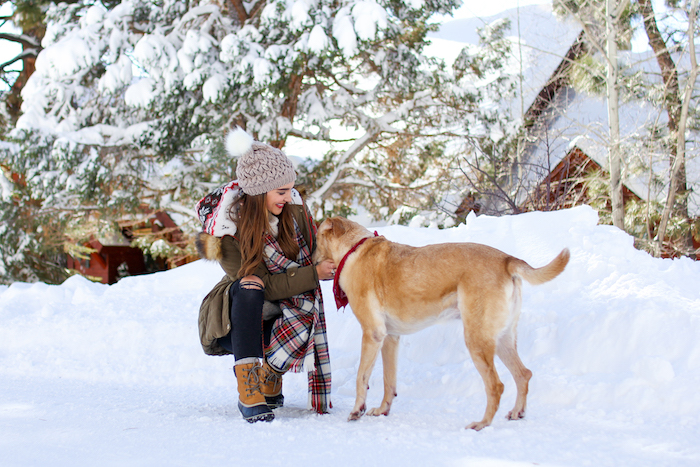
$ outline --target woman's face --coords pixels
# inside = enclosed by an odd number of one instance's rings
[[[284,205],[291,202],[291,191],[294,185],[293,182],[266,193],[266,207],[269,212],[277,216],[281,214]]]

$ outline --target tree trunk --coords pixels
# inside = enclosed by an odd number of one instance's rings
[[[619,114],[619,84],[618,77],[619,73],[617,40],[618,32],[618,16],[616,12],[617,0],[606,0],[606,41],[607,69],[606,82],[610,141],[609,160],[610,182],[610,191],[612,203],[612,211],[613,225],[624,230],[624,206],[621,176],[621,165]]]
[[[248,20],[255,17],[262,9],[266,4],[266,0],[259,0],[253,4],[250,2],[244,2],[244,0],[228,0],[232,8],[235,12],[240,25],[242,26],[245,25]]]
[[[291,124],[296,116],[299,98],[302,91],[303,77],[304,79],[303,73],[290,76],[289,88],[289,92],[285,101],[282,107],[280,116],[288,119]],[[281,149],[285,146],[287,134],[283,135],[277,133],[275,140],[270,141],[269,144],[274,147]]]
[[[661,254],[669,219],[672,211],[690,223],[687,200],[685,195],[680,203],[676,203],[676,198],[679,194],[684,195],[687,191],[685,163],[685,132],[687,124],[688,110],[693,89],[699,72],[695,53],[694,33],[697,10],[697,0],[693,0],[690,7],[688,30],[688,41],[691,67],[683,98],[680,94],[677,69],[663,40],[655,20],[653,8],[649,0],[638,0],[644,16],[645,28],[650,44],[656,55],[658,63],[661,69],[665,87],[664,101],[666,105],[669,121],[669,130],[671,134],[671,169],[668,194],[656,237],[656,250],[657,256]],[[685,238],[682,247],[690,256],[694,258],[692,232],[689,231]]]
[[[6,107],[11,118],[13,125],[21,115],[21,106],[23,101],[21,95],[22,90],[28,80],[35,71],[35,64],[36,58],[42,49],[40,45],[45,33],[46,29],[45,25],[41,22],[24,28],[21,36],[9,35],[3,39],[19,43],[22,45],[22,53],[14,59],[21,57],[23,67],[18,77],[12,85],[10,90],[5,100]],[[13,61],[5,63],[8,65]]]

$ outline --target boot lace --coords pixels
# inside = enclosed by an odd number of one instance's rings
[[[261,386],[262,382],[258,372],[259,366],[252,366],[247,372],[245,389],[247,393],[251,396],[257,392],[261,392]]]
[[[267,367],[264,375],[264,380],[262,384],[266,385],[271,384],[275,387],[277,385],[282,375],[279,374],[268,368]]]

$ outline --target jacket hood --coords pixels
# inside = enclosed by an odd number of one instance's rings
[[[237,181],[233,181],[218,188],[210,193],[196,204],[195,211],[203,226],[203,232],[216,237],[222,237],[226,235],[236,236],[237,227],[233,219],[231,219],[230,212],[232,206],[239,201],[244,194]],[[292,200],[291,204],[302,205],[303,201],[300,194],[296,189],[291,189]]]
[[[237,227],[229,214],[230,209],[244,194],[236,180],[229,183],[218,188],[206,196],[196,204],[195,211],[203,226],[203,232],[218,237],[222,237],[225,235],[236,235]]]

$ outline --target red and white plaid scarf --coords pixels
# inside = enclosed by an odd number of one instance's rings
[[[283,313],[274,323],[270,344],[265,353],[268,361],[273,367],[283,371],[302,372],[305,368],[308,373],[310,405],[317,413],[326,413],[330,407],[331,375],[324,310],[320,286],[313,290],[279,301]],[[276,238],[269,233],[265,235],[264,257],[267,268],[272,274],[283,273],[290,267],[307,266],[312,264],[311,252],[295,220],[296,239],[301,251],[295,261],[286,258]]]

